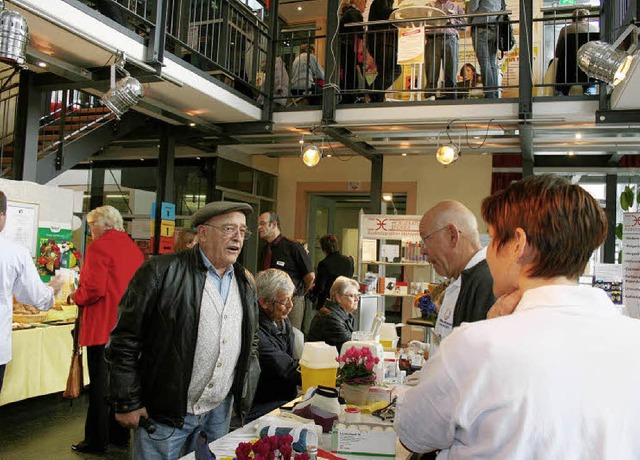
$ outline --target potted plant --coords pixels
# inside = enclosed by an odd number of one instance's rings
[[[363,405],[367,403],[369,387],[373,385],[376,379],[374,367],[379,361],[379,357],[374,357],[370,348],[365,346],[361,347],[354,346],[346,350],[344,354],[336,359],[340,365],[337,377],[337,383],[342,385],[342,395],[345,399],[347,403],[355,405]]]

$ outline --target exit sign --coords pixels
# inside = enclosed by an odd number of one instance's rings
[[[576,0],[560,0],[559,3],[561,5],[574,5],[576,4]]]

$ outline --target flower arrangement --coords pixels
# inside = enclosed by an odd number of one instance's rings
[[[375,376],[374,367],[379,361],[379,357],[374,357],[369,347],[357,347],[353,346],[347,350],[341,357],[336,358],[340,365],[337,377],[337,384],[360,385],[369,385],[374,383],[376,378]]]
[[[80,251],[76,250],[72,242],[63,241],[58,245],[55,239],[49,239],[40,246],[40,253],[37,259],[37,267],[40,275],[54,275],[56,269],[63,268],[73,268],[82,257]]]
[[[438,312],[438,308],[434,302],[433,302],[429,293],[422,293],[414,296],[414,306],[420,309],[422,313],[422,317],[430,321],[436,322]]]
[[[287,435],[265,436],[252,443],[248,442],[239,443],[235,451],[237,460],[290,460],[293,450],[292,446],[293,440],[292,435],[286,434]],[[308,453],[295,453],[293,459],[296,460],[309,460]]]

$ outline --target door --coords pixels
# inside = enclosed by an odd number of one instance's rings
[[[319,239],[324,235],[335,233],[335,225],[336,203],[335,199],[326,196],[314,195],[310,195],[310,210],[307,240],[309,251],[309,256],[314,268],[317,267],[319,261],[323,259],[324,255],[320,247]]]

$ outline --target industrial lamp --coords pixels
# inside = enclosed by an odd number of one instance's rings
[[[320,150],[316,145],[308,144],[302,148],[301,153],[302,160],[305,165],[309,167],[313,167],[317,165],[320,161],[322,154]]]
[[[446,130],[447,137],[449,142],[445,144],[440,144],[440,135],[442,132],[439,133],[438,138],[438,147],[436,153],[436,157],[437,161],[443,165],[448,165],[457,161],[460,155],[460,138],[458,138],[458,145],[456,146],[453,142],[451,138],[450,130],[451,126],[454,120],[448,123]]]
[[[133,106],[137,104],[144,95],[141,83],[135,78],[130,76],[129,72],[124,69],[125,58],[124,53],[119,61],[111,65],[111,88],[101,97],[101,102],[115,114],[118,119],[128,110]],[[126,76],[116,83],[116,70],[120,71]]]
[[[448,165],[458,160],[459,156],[459,148],[453,144],[445,144],[440,146],[437,150],[436,154],[436,158],[440,163],[444,165]]]
[[[0,61],[10,64],[24,65],[26,61],[26,49],[29,39],[28,25],[24,17],[18,12],[5,9],[3,0],[0,0]]]
[[[633,62],[634,57],[633,53],[637,47],[638,43],[638,28],[634,25],[630,25],[620,37],[616,41],[613,45],[602,41],[596,41],[588,42],[581,46],[577,54],[578,64],[581,70],[591,77],[606,82],[614,87],[626,77]],[[633,44],[627,51],[618,49],[620,45],[629,34],[633,34]]]

